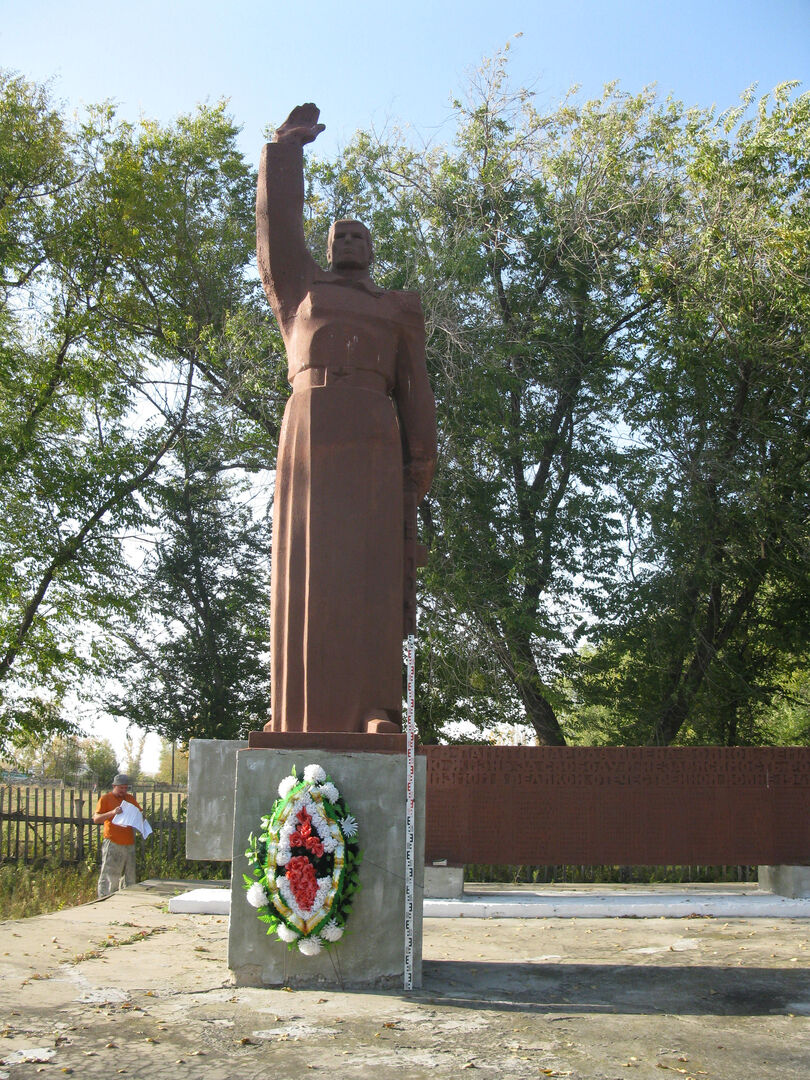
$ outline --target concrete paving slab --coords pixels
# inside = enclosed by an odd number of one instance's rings
[[[482,1080],[533,1080],[550,1075],[578,1080],[660,1080],[671,1072],[687,1080],[806,1080],[810,1052],[810,926],[805,919],[429,919],[425,924],[424,983],[421,992],[344,992],[338,984],[315,990],[235,988],[227,973],[227,919],[224,915],[168,914],[167,904],[188,882],[148,882],[96,903],[32,919],[0,923],[0,1070],[12,1080],[39,1080],[39,1075],[72,1075],[90,1080],[269,1080],[296,1080],[313,1074],[358,1080],[457,1080],[462,1071]]]

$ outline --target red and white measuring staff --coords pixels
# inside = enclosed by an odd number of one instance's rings
[[[415,739],[416,735],[415,716],[415,634],[409,634],[407,638],[407,707],[406,730],[406,804],[405,929],[404,972],[404,988],[407,992],[413,989],[414,945],[414,901],[415,879]]]

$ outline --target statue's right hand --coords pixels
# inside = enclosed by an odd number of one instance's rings
[[[318,123],[319,109],[314,103],[305,103],[294,108],[286,119],[276,130],[273,136],[273,142],[297,141],[304,145],[315,140],[320,133],[325,129],[325,125]]]

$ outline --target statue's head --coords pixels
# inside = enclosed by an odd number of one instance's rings
[[[373,260],[373,249],[370,231],[360,222],[349,219],[335,221],[328,233],[327,256],[330,266],[336,270],[368,270]]]

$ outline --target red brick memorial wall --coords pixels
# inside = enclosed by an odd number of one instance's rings
[[[702,864],[810,864],[810,748],[586,748],[430,746],[421,748],[427,759],[426,862],[446,859],[448,863],[675,865]]]

